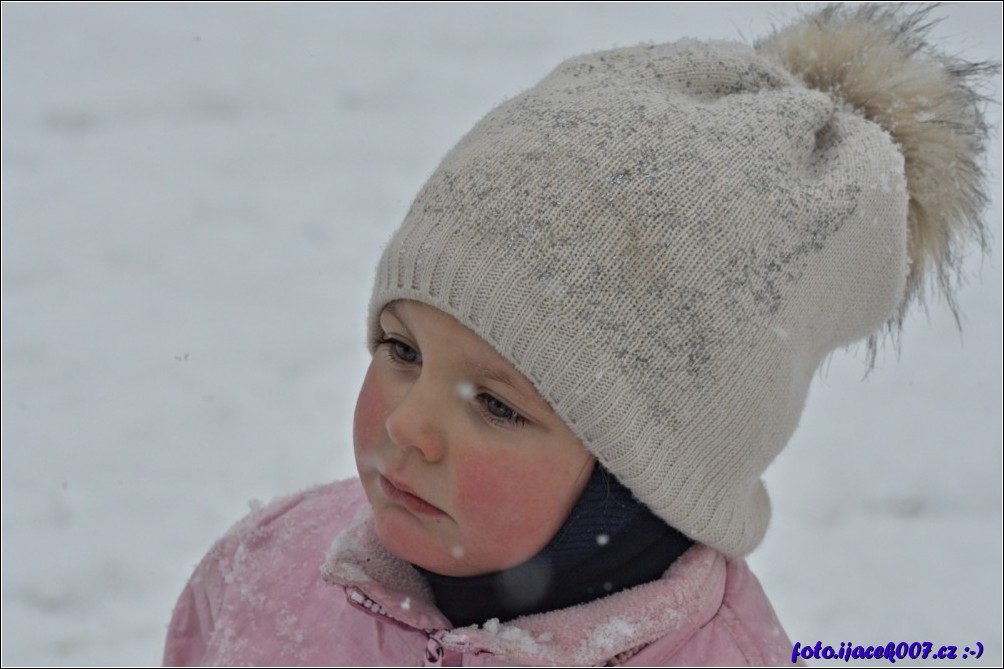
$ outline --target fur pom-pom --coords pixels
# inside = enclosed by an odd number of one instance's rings
[[[830,92],[871,120],[881,125],[902,148],[909,197],[908,230],[910,266],[904,298],[893,324],[900,324],[906,310],[916,299],[923,299],[927,282],[939,285],[950,307],[956,312],[954,296],[963,245],[974,236],[985,251],[986,243],[982,214],[987,200],[982,164],[987,129],[980,109],[985,100],[976,90],[980,79],[1000,70],[997,65],[964,62],[939,53],[927,42],[932,7],[911,8],[868,5],[851,8],[835,5],[817,12],[755,44],[758,51],[777,60],[811,88]]]

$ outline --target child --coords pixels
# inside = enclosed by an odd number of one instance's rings
[[[537,665],[788,664],[793,648],[744,558],[762,540],[771,510],[760,476],[794,431],[816,366],[835,348],[897,324],[932,274],[947,289],[961,236],[979,229],[983,194],[978,162],[984,128],[967,78],[974,70],[933,54],[923,42],[922,14],[868,7],[825,10],[751,47],[691,41],[595,53],[569,60],[533,88],[493,110],[449,153],[421,192],[379,263],[368,322],[372,361],[357,402],[353,439],[360,479],[322,486],[273,503],[238,523],[201,562],[175,608],[164,657],[167,664]]]

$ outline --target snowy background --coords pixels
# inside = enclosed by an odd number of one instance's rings
[[[353,6],[316,5],[2,5],[2,664],[157,664],[173,601],[203,551],[256,500],[353,474],[350,415],[365,367],[364,316],[371,274],[382,245],[443,153],[490,107],[535,82],[564,57],[605,47],[689,37],[730,38],[760,36],[791,8],[767,5]],[[941,303],[907,322],[901,354],[887,349],[866,380],[863,351],[838,352],[817,381],[796,439],[767,473],[775,509],[771,530],[751,560],[793,641],[872,644],[903,640],[987,647],[981,665],[1001,663],[1001,107],[993,106],[991,160],[993,253],[968,258],[961,335]],[[972,58],[1001,60],[1001,8],[994,4],[940,6],[935,33],[951,51]],[[1000,102],[1000,78],[988,93]]]

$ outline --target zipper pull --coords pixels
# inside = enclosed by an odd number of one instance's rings
[[[452,630],[440,630],[433,633],[430,629],[426,652],[426,666],[445,667],[464,666],[464,657],[466,653],[480,654],[485,651],[474,651],[466,635],[453,633]]]
[[[430,636],[427,644],[425,662],[424,666],[429,667],[442,667],[443,657],[445,653],[442,643],[434,636]]]

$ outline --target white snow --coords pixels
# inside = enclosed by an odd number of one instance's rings
[[[325,480],[354,476],[350,435],[354,402],[367,364],[365,320],[373,269],[383,244],[440,158],[493,104],[532,85],[563,57],[610,46],[693,37],[761,36],[790,11],[779,4],[695,5],[402,5],[2,4],[2,664],[157,664],[171,607],[195,564],[254,498],[267,499]],[[970,254],[962,294],[963,334],[941,303],[907,320],[900,354],[886,349],[865,381],[864,352],[836,354],[818,379],[793,442],[767,472],[774,513],[768,536],[750,560],[793,641],[872,643],[916,639],[961,646],[983,642],[987,667],[1001,662],[1001,265],[1000,132],[990,147],[992,259]],[[1001,61],[999,4],[940,6],[935,29],[953,53]],[[989,96],[1000,102],[999,79]]]
[[[597,626],[590,636],[589,642],[590,648],[601,649],[604,653],[615,651],[629,644],[631,639],[636,633],[636,628],[626,620],[615,617]]]
[[[517,649],[523,653],[529,655],[539,654],[541,650],[538,644],[549,643],[554,637],[543,633],[536,638],[525,629],[509,623],[501,623],[498,618],[491,618],[482,625],[482,629],[487,633],[497,637],[506,642],[506,646]]]
[[[462,381],[456,385],[456,392],[459,397],[466,400],[471,400],[475,398],[476,394],[475,386],[471,382]]]

